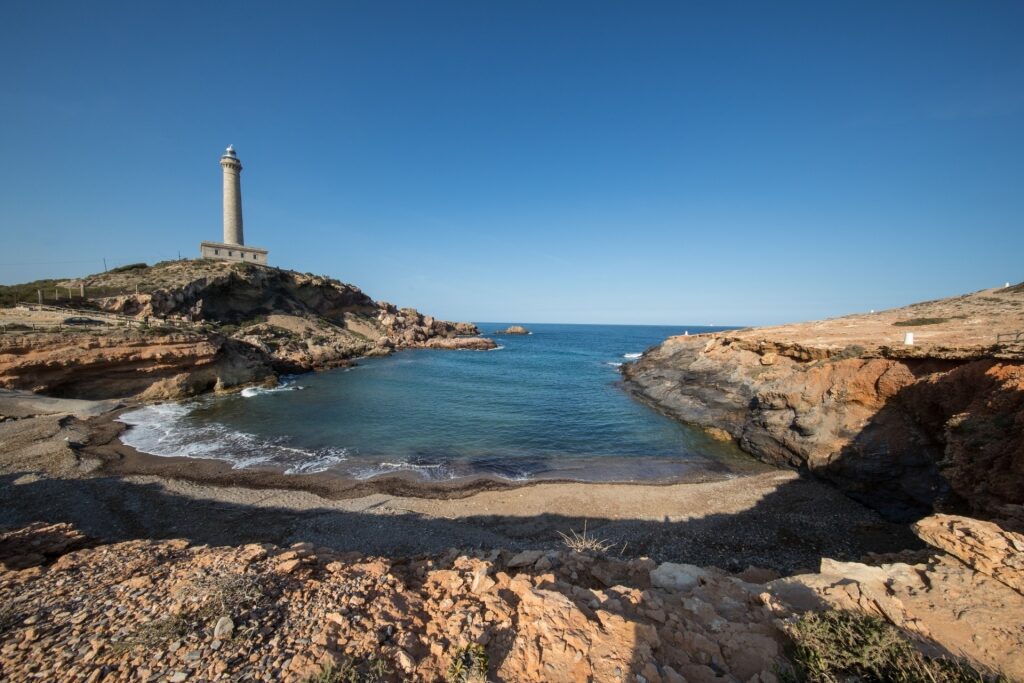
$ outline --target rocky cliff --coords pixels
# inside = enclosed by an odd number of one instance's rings
[[[166,262],[149,268],[145,265],[58,284],[78,296],[61,304],[91,313],[98,324],[83,327],[63,326],[60,310],[7,309],[2,313],[9,332],[0,337],[0,386],[89,399],[139,395],[145,398],[174,398],[261,382],[274,382],[278,374],[303,372],[345,365],[357,357],[386,354],[404,348],[487,349],[496,346],[471,324],[442,321],[410,309],[375,301],[355,287],[329,278],[251,264],[199,260]]]
[[[966,509],[979,516],[1002,519],[1015,528],[1024,525],[1024,348],[1015,332],[1024,329],[1024,288],[1017,286],[881,312],[797,325],[671,338],[622,369],[629,389],[673,417],[735,439],[745,451],[769,463],[804,468],[832,482],[857,499],[897,517],[912,518],[933,509]],[[915,332],[914,345],[902,344],[906,331]]]

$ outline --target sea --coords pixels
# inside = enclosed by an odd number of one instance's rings
[[[432,481],[484,477],[521,481],[545,479],[616,482],[693,480],[735,476],[753,467],[731,444],[720,443],[641,404],[623,388],[619,368],[671,335],[722,330],[718,327],[531,324],[529,336],[491,336],[509,323],[479,323],[480,330],[500,344],[490,351],[412,350],[360,361],[353,367],[287,377],[275,388],[247,388],[239,394],[144,406],[118,418],[129,425],[121,440],[140,451],[156,455],[219,459],[237,468],[251,468],[297,475],[319,473],[354,479],[366,479],[395,474]]]

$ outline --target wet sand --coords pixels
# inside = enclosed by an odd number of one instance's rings
[[[893,525],[826,485],[790,471],[760,469],[758,473],[719,480],[661,484],[611,484],[556,481],[520,482],[483,478],[429,483],[407,476],[391,476],[356,482],[328,475],[295,475],[232,469],[227,463],[210,460],[156,457],[138,452],[117,440],[125,425],[116,422],[117,410],[79,419],[51,400],[43,414],[0,422],[0,525],[12,525],[38,521],[71,521],[90,534],[104,539],[183,537],[198,543],[231,544],[259,541],[278,543],[308,541],[341,549],[389,555],[434,552],[448,548],[555,548],[561,544],[558,532],[580,531],[586,521],[588,532],[616,543],[614,553],[738,569],[754,564],[786,572],[816,568],[819,558],[858,559],[868,551],[887,552],[919,545],[904,526]],[[0,395],[0,415],[5,415],[10,398]]]

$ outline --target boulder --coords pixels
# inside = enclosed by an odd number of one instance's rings
[[[701,580],[707,580],[709,573],[700,567],[688,564],[664,563],[650,572],[650,580],[652,585],[665,590],[678,591],[690,590],[700,584]]]
[[[1024,535],[1003,530],[997,524],[960,516],[937,514],[918,521],[913,527],[916,534],[927,543],[948,553],[975,570],[992,577],[1009,587],[1024,595]]]

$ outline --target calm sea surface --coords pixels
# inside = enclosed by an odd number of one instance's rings
[[[514,479],[555,478],[607,481],[666,480],[747,471],[749,463],[730,446],[723,446],[633,400],[621,387],[618,366],[671,335],[721,328],[534,324],[531,335],[493,337],[502,347],[491,351],[416,350],[360,361],[358,367],[292,377],[275,389],[248,389],[240,395],[145,407],[121,416],[131,427],[122,438],[128,444],[150,454],[224,459],[239,467],[273,469],[292,473],[331,472],[361,479],[405,470],[433,480],[484,474]],[[506,324],[480,324],[485,334]]]

